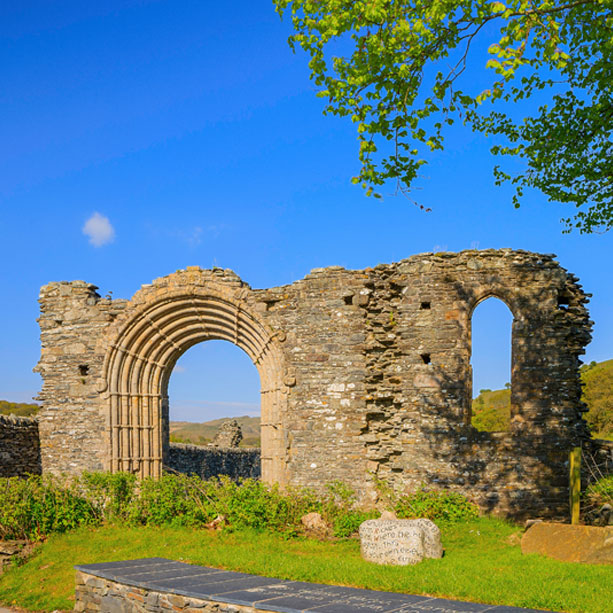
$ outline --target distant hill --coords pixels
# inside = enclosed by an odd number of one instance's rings
[[[13,414],[19,416],[25,417],[26,416],[32,416],[36,414],[40,408],[40,405],[32,403],[16,403],[4,400],[0,400],[0,414],[7,415]]]
[[[581,375],[584,385],[582,398],[589,408],[589,412],[584,415],[590,426],[595,438],[608,438],[613,439],[613,359],[598,363],[592,362],[581,367]]]
[[[477,430],[490,432],[499,431],[504,431],[508,429],[510,420],[510,389],[494,390],[485,389],[480,391],[479,395],[472,401],[472,424]]]
[[[170,421],[170,438],[171,442],[189,443],[201,445],[205,445],[211,442],[224,421],[235,419],[241,427],[243,435],[240,447],[260,447],[260,417],[253,417],[245,416],[233,418],[222,418],[200,423],[177,421]]]
[[[590,427],[594,438],[604,438],[613,439],[613,359],[598,363],[592,362],[581,367],[581,377],[584,384],[582,399],[590,409],[584,416]],[[510,388],[501,390],[481,390],[479,394],[473,401],[472,408],[473,412],[472,423],[479,431],[502,431],[507,430],[510,416]]]
[[[211,442],[224,421],[231,419],[236,419],[242,429],[243,437],[240,447],[260,447],[260,417],[254,417],[244,416],[235,418],[226,417],[200,423],[177,421],[170,421],[170,441],[205,445]],[[0,414],[7,415],[12,414],[23,417],[36,415],[40,409],[40,405],[33,403],[17,403],[4,400],[0,400]]]

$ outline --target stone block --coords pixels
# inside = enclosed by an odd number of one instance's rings
[[[121,598],[109,596],[102,599],[100,606],[100,611],[106,613],[126,613],[127,608],[125,601]]]
[[[420,563],[425,557],[434,558],[441,558],[443,551],[440,538],[440,531],[434,523],[427,519],[406,520],[400,519],[372,519],[362,523],[359,530],[362,557],[366,560],[378,564],[401,565],[410,565]]]
[[[565,524],[548,522],[539,522],[532,525],[524,534],[521,540],[522,554],[537,553],[564,561],[593,564],[613,564],[613,527],[601,527]]]
[[[325,534],[329,528],[323,519],[320,513],[316,512],[311,512],[301,517],[301,523],[307,531],[321,534]]]

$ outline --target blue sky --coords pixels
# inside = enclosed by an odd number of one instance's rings
[[[82,279],[99,285],[102,295],[129,298],[144,283],[189,265],[230,267],[253,287],[270,287],[299,280],[314,267],[337,265],[358,269],[428,251],[510,247],[557,254],[560,264],[580,277],[586,291],[594,294],[589,308],[596,327],[586,361],[613,358],[613,287],[609,265],[613,234],[563,235],[559,220],[573,212],[530,193],[519,211],[510,206],[511,190],[494,186],[488,140],[457,127],[450,135],[445,152],[438,152],[424,169],[416,197],[433,212],[425,214],[387,187],[383,203],[368,198],[349,180],[358,170],[354,125],[322,114],[323,104],[309,81],[306,57],[287,48],[290,24],[279,19],[269,2],[212,3],[183,1],[23,2],[0,7],[0,197],[3,256],[0,261],[0,280],[4,298],[0,303],[0,398],[26,402],[40,390],[40,376],[31,372],[40,352],[37,323],[39,287],[49,281]],[[199,345],[185,354],[171,380],[172,417],[195,420],[257,412],[259,381],[254,367],[238,349],[222,342]],[[501,305],[488,300],[477,311],[474,335],[475,389],[500,387],[509,380],[508,349],[510,318]],[[82,228],[98,212],[93,245]],[[468,85],[480,86],[484,73],[476,69],[467,75]],[[480,67],[487,61],[478,48],[474,63]]]

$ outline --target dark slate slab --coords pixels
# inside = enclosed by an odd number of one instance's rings
[[[197,598],[205,598],[211,600],[215,600],[215,594],[262,586],[270,583],[272,579],[255,576],[246,576],[237,578],[228,578],[222,581],[208,581],[197,578],[192,580],[182,579],[162,581],[154,581],[144,585],[149,589],[153,589],[159,591],[165,591]]]
[[[113,569],[104,571],[108,574],[112,574],[133,580],[146,581],[157,579],[186,578],[193,577],[207,577],[211,575],[218,575],[222,573],[218,572],[213,572],[209,569],[195,567],[187,568],[172,566],[165,566],[159,565],[154,571],[149,567],[131,567],[128,571]]]
[[[148,558],[135,560],[75,566],[77,570],[99,577],[125,584],[155,591],[171,593],[199,599],[260,608],[282,613],[484,613],[544,613],[536,610],[496,605],[488,605],[415,595],[375,591],[345,587],[275,579],[237,572],[193,565],[161,558]]]
[[[394,593],[380,592],[340,586],[333,586],[300,582],[288,582],[285,592],[282,596],[273,597],[264,590],[258,596],[263,598],[253,601],[255,605],[276,611],[328,611],[332,613],[338,611],[342,612],[353,611],[360,613],[376,612],[383,613],[395,611],[404,606],[423,601],[428,597]],[[242,600],[249,600],[247,593]],[[232,597],[237,598],[234,593]]]
[[[163,558],[145,558],[143,559],[121,561],[117,561],[84,565],[79,566],[80,569],[84,569],[84,572],[89,572],[85,569],[105,570],[118,569],[128,569],[134,567],[151,567],[160,564],[167,565],[172,564],[176,565],[181,563]]]
[[[495,605],[489,605],[444,599],[434,598],[433,598],[401,608],[396,613],[424,613],[428,612],[435,613],[480,613],[485,612],[489,613],[494,610]],[[514,611],[523,611],[520,609],[514,609]]]
[[[142,579],[143,585],[150,586],[160,586],[166,589],[171,588],[181,589],[195,584],[202,585],[210,585],[226,581],[236,580],[241,578],[241,574],[228,571],[213,572],[196,574],[184,574],[176,572],[169,576],[164,576],[153,574]],[[245,575],[246,578],[251,575]]]

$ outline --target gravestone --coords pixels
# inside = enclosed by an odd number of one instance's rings
[[[425,519],[404,520],[400,519],[374,519],[363,522],[360,526],[359,531],[362,557],[367,561],[379,564],[400,565],[410,565],[420,563],[425,557],[432,558],[441,558],[443,553],[439,528],[431,520]]]
[[[521,540],[521,549],[523,554],[536,553],[564,561],[591,564],[613,564],[613,527],[601,527],[544,522],[540,522],[532,525],[524,534]]]

